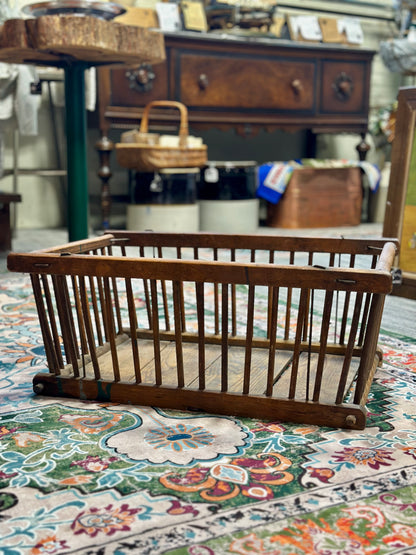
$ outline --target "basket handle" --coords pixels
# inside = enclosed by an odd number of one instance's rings
[[[144,107],[140,127],[140,132],[146,133],[148,132],[149,118],[149,113],[151,109],[155,107],[176,108],[179,110],[180,114],[179,141],[179,146],[186,146],[188,134],[188,114],[187,107],[183,104],[179,102],[175,101],[163,100],[156,100],[149,103]]]

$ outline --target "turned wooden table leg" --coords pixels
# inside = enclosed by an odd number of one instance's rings
[[[366,187],[363,183],[363,194],[362,211],[361,222],[370,222],[370,192],[367,185]],[[365,161],[367,154],[371,147],[365,140],[366,134],[364,131],[361,135],[361,140],[356,149],[358,153],[360,162]]]
[[[365,133],[361,133],[361,140],[359,144],[357,145],[356,149],[358,153],[360,162],[361,161],[365,161],[366,159],[367,154],[371,147],[370,146],[366,141],[365,139],[366,137],[366,133],[364,132]]]
[[[114,143],[104,135],[96,144],[95,146],[98,152],[100,161],[100,166],[97,174],[102,181],[101,196],[102,224],[102,228],[105,230],[109,229],[110,225],[111,199],[109,181],[112,175],[112,174],[109,162],[111,153],[114,147]]]

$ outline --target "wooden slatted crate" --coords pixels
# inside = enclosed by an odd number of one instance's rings
[[[30,273],[50,372],[38,373],[34,379],[35,392],[48,395],[155,406],[358,429],[365,428],[367,398],[376,368],[381,363],[382,355],[377,344],[385,296],[392,288],[391,267],[397,248],[396,241],[263,236],[259,235],[179,234],[115,231],[99,237],[33,253],[11,253],[8,258],[9,270]]]
[[[292,177],[282,198],[276,205],[268,203],[267,220],[267,225],[272,227],[291,228],[318,228],[360,225],[361,219],[362,204],[363,198],[361,169],[357,167],[333,168],[318,168],[304,167],[293,171]]]

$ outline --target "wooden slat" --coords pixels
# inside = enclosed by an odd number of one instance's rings
[[[111,283],[112,283],[112,287],[114,303],[114,309],[116,314],[117,328],[117,332],[120,333],[122,329],[122,321],[120,307],[118,289],[117,282],[117,278],[112,278]]]
[[[71,312],[71,308],[67,303],[67,298],[64,291],[65,276],[52,276],[52,280],[54,289],[58,313],[66,358],[68,363],[72,365],[73,370],[75,377],[79,377],[79,372],[77,356],[77,348],[74,342],[74,336],[69,315]]]
[[[193,233],[182,233],[146,232],[110,230],[111,235],[116,238],[127,238],[130,245],[139,246],[162,245],[168,247],[210,248],[233,249],[248,249],[273,250],[285,252],[303,252],[336,253],[372,255],[371,248],[378,247],[382,249],[388,240],[398,246],[397,239],[374,239],[317,237],[281,236],[271,235],[225,234],[205,232]]]
[[[358,345],[362,346],[363,344],[368,323],[368,318],[371,300],[372,294],[368,292],[365,296],[364,306],[361,318],[360,328],[359,332]]]
[[[162,373],[161,368],[160,347],[159,324],[158,306],[157,287],[157,283],[155,279],[150,280],[151,299],[152,313],[154,350],[155,366],[155,385],[162,385]]]
[[[81,344],[81,353],[86,354],[88,351],[86,333],[82,312],[80,295],[77,281],[76,277],[72,276],[71,277],[74,303],[75,307],[75,311],[77,318],[78,328]],[[84,276],[80,276],[80,280],[81,278]]]
[[[197,310],[198,332],[198,362],[199,384],[199,389],[204,391],[205,387],[205,332],[204,309],[204,284],[200,282],[196,282],[196,304]]]
[[[218,284],[214,282],[213,286],[214,290],[214,324],[215,334],[219,334],[220,332],[219,319],[219,301]],[[213,259],[214,261],[218,261],[218,249],[214,247],[213,252]]]
[[[313,289],[309,292],[308,299],[308,304],[310,300],[310,306],[307,306],[307,314],[309,310],[309,327],[308,350],[307,375],[306,391],[307,395],[306,397],[306,401],[310,400],[309,394],[310,388],[310,384],[311,376],[310,378],[311,368],[312,339],[313,327],[314,303],[314,291]],[[307,321],[307,317],[305,317],[305,326]]]
[[[313,399],[314,402],[318,402],[320,397],[324,364],[327,350],[327,345],[332,307],[333,296],[333,292],[327,291],[325,295],[324,308],[322,316],[320,339],[320,347],[314,386]]]
[[[98,303],[96,291],[94,283],[94,279],[93,276],[89,276],[89,286],[94,317],[95,327],[96,332],[99,345],[103,345],[104,341],[103,339],[102,326],[99,308],[98,307]]]
[[[296,330],[295,341],[293,351],[293,361],[292,365],[291,374],[289,394],[289,398],[293,399],[295,396],[300,352],[301,344],[301,340],[303,329],[304,320],[308,296],[309,296],[309,289],[302,289],[301,291],[300,302],[298,312],[297,325]]]
[[[165,328],[167,331],[170,330],[170,319],[168,305],[168,299],[166,287],[166,282],[167,281],[163,280],[160,282],[161,288],[162,299],[163,305],[163,309],[165,324]]]
[[[119,297],[118,292],[117,281],[114,276],[111,281],[112,285],[113,296],[114,302],[114,307],[116,314],[117,326],[117,330],[119,334],[122,329],[122,321],[120,308]],[[107,249],[108,249],[108,255],[113,256],[112,244],[110,244]],[[124,258],[126,256],[122,253]]]
[[[367,326],[363,347],[363,352],[360,361],[355,393],[354,397],[359,403],[366,402],[365,396],[368,391],[370,374],[372,368],[377,346],[378,335],[381,321],[384,302],[384,296],[378,295],[373,295]]]
[[[231,285],[231,320],[232,324],[231,329],[231,336],[235,336],[237,332],[236,319],[237,321],[237,314],[236,291],[236,287],[233,282]],[[235,262],[236,258],[236,253],[235,249],[231,249],[231,262]],[[252,255],[253,257],[253,250]]]
[[[137,318],[132,285],[130,279],[126,279],[126,293],[128,306],[130,329],[131,346],[132,350],[134,370],[135,374],[136,383],[141,383],[141,375],[140,360],[138,348],[137,343]]]
[[[56,339],[50,329],[47,315],[45,310],[40,283],[39,275],[31,274],[31,281],[38,313],[42,336],[44,344],[46,357],[47,357],[48,367],[50,372],[59,375],[61,366],[56,353]]]
[[[344,361],[341,373],[339,377],[338,389],[336,399],[336,403],[341,403],[344,396],[347,380],[349,367],[352,357],[358,328],[363,296],[361,293],[357,293],[355,303],[353,316],[350,331],[347,348],[344,358]]]
[[[135,377],[136,383],[141,383],[141,379],[140,360],[137,343],[137,318],[132,283],[132,279],[126,278],[125,280],[127,303],[129,315],[129,320],[130,328],[129,335],[131,339],[131,344]],[[126,249],[124,244],[122,244],[121,247],[122,256],[126,257]]]
[[[108,325],[107,308],[105,298],[103,283],[103,278],[97,276],[97,283],[98,295],[101,312],[101,316],[103,324],[104,336],[106,342],[110,341],[110,331]]]
[[[248,394],[250,387],[250,377],[252,361],[252,344],[254,324],[254,316],[255,286],[250,285],[248,291],[248,304],[247,313],[246,336],[245,356],[244,365],[243,394]]]
[[[351,294],[348,290],[345,294],[344,307],[342,318],[340,333],[340,338],[339,340],[340,344],[344,344],[345,340],[346,329],[348,321],[348,316]],[[350,260],[349,267],[354,269],[355,261],[355,255],[351,255]]]
[[[284,339],[287,340],[289,339],[290,329],[290,324],[292,301],[292,287],[288,286],[287,290],[286,303],[286,316],[285,320]],[[294,252],[290,252],[289,264],[292,265],[294,264],[295,254]]]
[[[149,329],[153,329],[152,316],[152,312],[150,298],[148,281],[147,279],[143,279],[143,287],[147,312]],[[140,247],[139,251],[140,253],[140,257],[143,258],[145,257],[144,247]]]
[[[62,245],[49,247],[45,249],[40,249],[33,252],[40,253],[45,252],[52,253],[66,253],[84,253],[97,251],[97,249],[108,246],[113,238],[113,234],[107,234],[97,237],[89,238],[76,241]]]
[[[170,322],[168,306],[168,299],[166,287],[166,281],[162,279],[160,283],[161,285],[162,300],[164,312],[165,326],[166,331],[170,330]],[[162,248],[158,246],[158,256],[159,258],[163,258]]]
[[[270,325],[271,311],[270,309],[272,301],[272,290],[273,288],[269,286],[268,289],[268,301],[267,305],[268,309],[268,313],[267,328],[266,335],[269,339],[270,335]],[[271,265],[274,263],[275,253],[274,249],[269,251],[269,256],[268,260]]]
[[[179,281],[177,280],[180,284],[180,299],[181,321],[181,327],[182,331],[186,331],[186,317],[184,300],[183,281]],[[180,247],[177,247],[177,257],[179,261],[182,257],[182,253]]]
[[[277,325],[277,312],[279,289],[278,287],[274,287],[272,294],[271,319],[270,326],[270,341],[268,362],[267,379],[266,396],[270,396],[272,393],[275,374],[275,363],[276,341],[275,341]]]
[[[328,343],[327,349],[328,354],[344,355],[346,351],[346,347],[338,344]],[[246,337],[242,335],[235,337],[229,336],[228,341],[230,346],[246,346]],[[253,348],[263,348],[267,350],[269,347],[269,339],[255,337],[252,342]],[[276,349],[293,351],[294,341],[276,340]],[[187,332],[182,334],[182,340],[185,342],[198,343],[199,339],[197,334]],[[307,350],[310,346],[311,352],[319,352],[320,348],[320,344],[316,341],[309,346],[307,342],[301,342],[301,350]],[[205,344],[221,344],[221,336],[205,334]],[[160,331],[159,336],[161,340],[170,341],[174,341],[174,333]],[[137,333],[139,338],[148,339],[152,338],[152,331],[139,329]],[[363,348],[355,346],[354,351],[354,356],[359,356]]]
[[[307,303],[305,313],[305,318],[303,330],[303,340],[306,341],[308,336],[308,324],[309,326],[308,320],[308,316],[310,311],[309,307],[310,301],[310,296],[312,293],[311,291],[310,294],[307,299]],[[309,252],[311,253],[308,253],[308,265],[311,266],[313,265],[313,253]]]
[[[228,328],[228,284],[222,284],[221,290],[222,304],[222,320],[221,351],[221,391],[225,393],[228,389],[228,335],[229,337]]]
[[[366,297],[365,304],[362,318],[362,322],[360,330],[360,334],[358,342],[359,346],[363,344],[364,338],[368,324],[369,312],[370,308],[370,304],[372,301],[372,294],[367,292]],[[372,260],[371,268],[373,269],[377,266],[377,262],[378,258],[377,255],[373,255]],[[371,287],[368,291],[372,291]]]
[[[182,282],[174,281],[173,286],[174,319],[175,333],[176,357],[176,370],[178,385],[178,387],[183,387],[185,383],[184,378],[183,348],[182,343],[182,300],[181,293],[183,293]]]
[[[48,278],[45,274],[41,276],[44,294],[44,298],[46,303],[49,322],[52,334],[53,342],[55,353],[57,360],[57,372],[59,375],[59,368],[63,368],[64,364],[63,360],[60,340],[56,321],[56,317],[51,294]]]
[[[9,255],[7,266],[15,271],[27,271],[31,273],[51,273],[65,275],[99,275],[105,277],[123,277],[165,280],[182,280],[185,274],[188,281],[208,281],[212,283],[222,283],[225,275],[228,283],[235,285],[253,283],[266,286],[278,283],[282,287],[292,287],[294,283],[307,284],[308,288],[347,291],[371,291],[375,293],[390,293],[392,279],[390,273],[383,271],[342,268],[324,269],[290,265],[250,264],[196,260],[178,260],[166,259],[162,262],[157,259],[142,259],[138,265],[137,260],[121,257],[110,257],[74,255],[67,257],[60,257],[50,254],[35,255],[31,254],[19,254],[19,258]]]
[[[112,305],[111,291],[109,282],[109,278],[104,278],[104,291],[106,312],[106,316],[107,328],[109,332],[109,341],[110,347],[113,366],[114,381],[120,381],[120,369],[115,338],[116,338],[114,319],[114,315]]]
[[[80,276],[80,297],[81,307],[87,341],[88,341],[89,350],[88,351],[91,358],[93,368],[94,372],[94,378],[97,380],[101,379],[100,369],[96,350],[95,345],[94,333],[93,333],[91,317],[86,287],[85,280],[84,276]]]
[[[68,287],[68,282],[66,277],[62,276],[61,284],[63,292],[65,307],[66,316],[68,320],[69,324],[69,328],[71,335],[71,339],[75,354],[78,357],[80,357],[82,352],[78,343],[78,338],[77,336],[75,322],[71,302],[71,298]],[[79,336],[80,335],[82,337],[80,332]]]

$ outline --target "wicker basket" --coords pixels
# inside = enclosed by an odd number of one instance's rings
[[[169,147],[158,145],[151,145],[136,143],[120,143],[116,144],[116,150],[117,160],[120,165],[129,169],[134,169],[138,171],[156,171],[166,168],[193,167],[201,167],[205,165],[207,161],[207,146],[195,147],[191,148],[187,146],[188,134],[188,115],[186,106],[181,103],[173,101],[153,101],[146,105],[143,112],[140,128],[140,133],[148,133],[149,112],[152,107],[159,107],[176,108],[180,111],[179,147]]]

